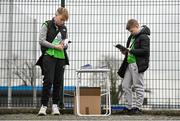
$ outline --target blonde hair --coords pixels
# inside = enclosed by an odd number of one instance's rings
[[[139,25],[138,21],[134,19],[129,19],[131,20],[128,20],[126,27],[127,30],[129,30],[134,27],[138,27]]]
[[[63,18],[67,21],[69,17],[69,14],[67,9],[63,7],[59,7],[57,10],[57,12],[58,14],[63,16]]]

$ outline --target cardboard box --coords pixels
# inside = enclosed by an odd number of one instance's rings
[[[100,87],[80,87],[80,113],[85,115],[96,114],[101,114],[101,96]],[[77,106],[76,97],[75,95],[74,110],[75,116],[77,113]]]

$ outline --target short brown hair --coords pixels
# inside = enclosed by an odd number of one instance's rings
[[[67,9],[63,7],[59,7],[57,10],[57,13],[63,16],[63,18],[67,21],[69,17],[68,10]]]
[[[138,21],[134,19],[129,19],[131,20],[128,20],[126,27],[127,30],[129,30],[133,27],[139,26],[139,25]]]

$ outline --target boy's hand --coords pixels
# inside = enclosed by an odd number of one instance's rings
[[[72,42],[69,41],[69,39],[65,39],[60,42],[64,45],[64,48],[68,48],[68,44]]]
[[[124,56],[127,52],[128,51],[120,51]]]
[[[128,53],[130,50],[130,48],[127,48],[127,50],[120,50],[120,51],[123,55],[127,55],[125,54]]]
[[[55,45],[55,47],[54,48],[58,50],[63,50],[64,48],[64,44],[62,42],[61,44]]]

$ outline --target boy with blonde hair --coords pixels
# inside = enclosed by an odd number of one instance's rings
[[[59,8],[58,8],[52,20],[49,20],[44,23],[43,24],[40,31],[39,39],[39,43],[41,47],[42,54],[36,64],[40,66],[42,70],[42,74],[44,75],[43,81],[43,85],[41,101],[42,106],[41,107],[39,111],[38,115],[46,115],[46,112],[50,95],[51,91],[51,87],[53,86],[53,90],[52,99],[53,103],[52,108],[52,114],[55,115],[60,115],[58,104],[60,100],[60,95],[63,95],[63,89],[59,90],[63,87],[65,65],[69,65],[69,62],[68,57],[66,52],[67,46],[68,45],[64,43],[67,38],[67,29],[65,25],[64,26],[65,21],[67,21],[69,17],[68,12],[66,8],[61,7]]]

